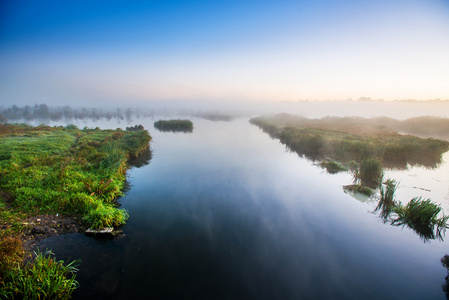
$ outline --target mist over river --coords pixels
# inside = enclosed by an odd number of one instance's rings
[[[439,261],[449,250],[447,242],[438,240],[424,241],[410,229],[385,225],[374,211],[376,201],[359,201],[343,191],[342,186],[352,182],[352,175],[345,172],[331,175],[311,161],[300,157],[250,123],[246,117],[227,122],[215,122],[193,117],[193,133],[158,132],[152,125],[156,118],[138,120],[154,137],[151,143],[152,157],[149,163],[128,170],[129,189],[119,201],[129,214],[129,221],[121,228],[126,236],[113,240],[100,240],[80,234],[68,234],[43,240],[39,247],[52,249],[58,259],[82,259],[77,276],[80,286],[73,295],[73,299],[446,299],[442,288],[447,272]],[[416,168],[406,171],[388,171],[388,175],[401,181],[397,197],[406,202],[415,196],[423,195],[439,203],[449,214],[449,171],[447,153],[442,164],[435,170]],[[85,125],[90,127],[113,128],[129,126],[105,121]],[[415,181],[430,192],[416,188]]]

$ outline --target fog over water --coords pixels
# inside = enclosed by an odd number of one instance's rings
[[[177,299],[181,298],[200,299],[296,299],[300,298],[333,299],[444,299],[442,288],[446,271],[440,264],[440,258],[449,251],[447,242],[438,240],[423,242],[413,230],[384,224],[374,212],[377,203],[360,201],[343,192],[342,186],[352,182],[352,176],[347,172],[331,175],[308,159],[299,157],[242,117],[229,121],[213,121],[193,117],[194,129],[192,133],[159,132],[151,125],[162,116],[139,120],[154,138],[151,144],[153,155],[148,165],[130,169],[128,180],[131,188],[119,202],[130,214],[129,222],[122,228],[126,235],[122,239],[106,241],[73,234],[47,239],[38,246],[52,248],[59,259],[80,258],[82,262],[78,276],[81,287],[74,295],[75,300],[93,297],[97,299],[152,298]],[[86,125],[106,128],[125,127],[125,121],[119,124],[104,120]],[[446,162],[443,167],[446,173],[448,168]],[[400,192],[400,197],[410,197]],[[445,182],[445,194],[448,186]]]
[[[249,122],[250,118],[266,115],[287,114],[312,119],[330,117],[377,118],[376,128],[392,128],[399,133],[449,140],[449,4],[448,0],[310,1],[287,0],[283,1],[230,0],[222,1],[114,1],[0,0],[0,123],[22,123],[57,126],[74,124],[79,128],[117,129],[142,124],[152,136],[151,151],[129,170],[127,180],[129,189],[119,202],[130,214],[122,239],[104,240],[71,233],[42,241],[40,248],[50,247],[59,259],[83,259],[78,276],[81,286],[73,296],[77,299],[444,299],[443,285],[447,272],[439,261],[449,250],[446,238],[425,240],[409,227],[396,227],[382,221],[375,211],[376,199],[345,193],[343,186],[354,182],[350,171],[331,175],[315,161],[297,153]],[[433,168],[403,164],[403,170],[387,169],[385,175],[401,182],[396,199],[404,203],[416,196],[433,199],[449,214],[449,154],[445,153],[440,164]],[[180,118],[192,120],[194,129],[190,133],[159,132],[154,126],[155,121]],[[435,130],[426,130],[424,120],[434,125]]]

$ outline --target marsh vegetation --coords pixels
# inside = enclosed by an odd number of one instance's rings
[[[11,209],[32,213],[62,213],[80,215],[87,226],[96,228],[121,226],[127,220],[127,213],[117,207],[116,198],[121,196],[129,159],[146,150],[151,139],[147,131],[135,131],[88,129],[80,130],[73,126],[61,127],[49,127],[45,126],[33,127],[26,125],[0,125],[0,175],[0,187],[3,192],[11,196]]]
[[[139,154],[144,153],[148,158],[150,136],[147,131],[137,126],[133,127],[141,130],[124,131],[120,129],[114,130],[86,129],[80,130],[73,124],[65,127],[32,126],[21,124],[17,125],[0,125],[0,188],[1,192],[0,205],[2,210],[0,216],[2,231],[0,235],[1,268],[0,281],[2,288],[2,296],[15,298],[42,297],[60,299],[68,298],[77,286],[74,275],[76,269],[73,263],[65,264],[50,257],[51,252],[36,253],[34,259],[26,264],[22,263],[23,256],[22,243],[18,237],[27,227],[22,221],[26,217],[39,214],[63,214],[79,216],[86,226],[96,229],[107,227],[116,227],[125,223],[128,217],[127,211],[119,208],[116,199],[123,194],[126,170],[130,159],[138,160]]]
[[[257,126],[274,138],[278,138],[281,142],[300,155],[315,160],[329,159],[344,163],[354,162],[361,163],[366,159],[377,160],[385,167],[398,168],[405,168],[409,165],[418,165],[433,168],[441,164],[441,155],[449,149],[449,142],[432,138],[421,138],[416,136],[400,134],[393,130],[403,124],[418,124],[423,125],[424,120],[431,122],[433,118],[419,118],[393,122],[396,126],[391,125],[383,118],[368,119],[358,118],[344,118],[330,117],[319,119],[307,119],[302,117],[285,114],[281,114],[273,117],[261,117],[250,119],[251,123]],[[435,121],[434,127],[445,128],[442,124],[446,124],[447,119],[438,119],[442,122]]]
[[[440,205],[428,199],[424,199],[421,197],[414,197],[405,205],[395,199],[395,193],[400,183],[392,179],[388,179],[380,183],[379,187],[380,193],[378,204],[375,210],[384,222],[388,222],[392,225],[397,226],[407,226],[413,230],[425,241],[432,240],[437,238],[443,240],[444,235],[448,225],[449,216],[444,214]]]
[[[34,252],[31,260],[23,264],[19,261],[11,262],[0,261],[0,298],[5,299],[70,299],[73,292],[79,286],[76,280],[76,276],[78,261],[72,261],[67,263],[63,261],[57,261],[50,250],[43,253],[38,250]]]
[[[419,197],[412,198],[405,206],[400,202],[395,200],[395,193],[398,187],[399,183],[391,179],[383,181],[383,168],[405,168],[410,165],[415,165],[436,168],[441,162],[441,155],[449,149],[449,142],[431,138],[424,138],[408,135],[402,135],[391,130],[394,128],[403,130],[413,128],[412,132],[418,129],[411,125],[422,126],[426,122],[435,121],[434,127],[438,127],[446,121],[429,118],[417,118],[403,121],[381,118],[372,119],[354,118],[326,118],[313,120],[284,114],[273,117],[262,117],[250,119],[251,123],[258,126],[272,137],[277,138],[290,149],[312,160],[322,160],[320,165],[327,169],[329,173],[335,173],[347,167],[352,172],[354,183],[343,187],[345,190],[372,195],[375,188],[379,189],[379,198],[376,210],[383,221],[395,226],[406,226],[414,230],[423,240],[442,239],[445,231],[448,227],[447,222],[449,218],[443,214],[441,206],[430,200]]]
[[[174,120],[160,120],[154,123],[154,126],[157,130],[165,132],[185,132],[185,133],[194,131],[193,130],[193,123],[189,120],[183,120],[178,119]]]

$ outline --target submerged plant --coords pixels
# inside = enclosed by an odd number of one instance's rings
[[[347,169],[339,163],[334,161],[324,161],[320,163],[320,166],[326,168],[327,172],[331,174],[335,174],[339,172],[346,171],[347,171]]]
[[[441,241],[445,232],[448,227],[449,216],[442,215],[440,218],[438,216],[442,210],[441,206],[428,199],[423,200],[422,197],[414,197],[405,207],[400,204],[395,206],[394,211],[397,216],[391,223],[393,225],[400,226],[404,226],[406,225],[411,228],[421,236],[424,240],[439,238]]]
[[[400,183],[392,179],[387,179],[384,183],[382,178],[379,185],[380,195],[378,204],[375,211],[380,211],[380,215],[384,222],[386,221],[397,205],[397,204],[394,198],[395,197],[395,193]]]

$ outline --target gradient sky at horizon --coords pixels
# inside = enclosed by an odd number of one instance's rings
[[[363,97],[388,100],[399,99],[449,99],[449,0],[309,1],[175,1],[165,0],[143,1],[110,1],[2,0],[0,4],[0,104],[32,104],[36,103],[63,104],[77,103],[82,104],[133,103],[140,104],[156,100],[172,99],[179,100],[232,101],[249,100],[253,101],[340,100]]]

